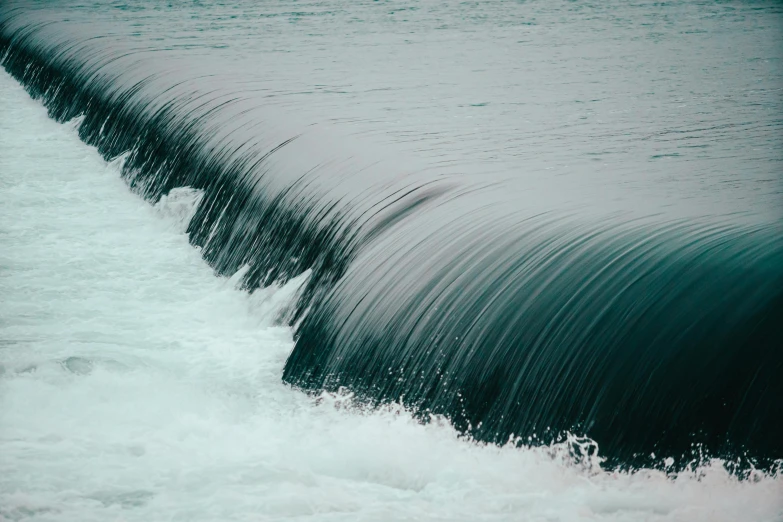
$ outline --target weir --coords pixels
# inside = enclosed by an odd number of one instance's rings
[[[671,456],[684,466],[696,451],[727,458],[750,457],[764,468],[783,455],[783,224],[745,214],[647,211],[629,208],[564,208],[526,195],[523,184],[429,168],[412,159],[384,156],[327,126],[314,125],[274,106],[213,63],[207,66],[119,40],[74,22],[53,21],[44,11],[0,9],[0,52],[3,66],[61,122],[83,115],[78,135],[108,159],[127,154],[122,175],[137,193],[154,202],[174,188],[188,186],[205,192],[187,232],[217,274],[231,275],[248,265],[243,284],[250,291],[312,271],[294,314],[297,342],[284,371],[283,380],[306,391],[349,389],[370,406],[399,401],[426,420],[430,414],[444,415],[467,436],[493,443],[547,444],[569,432],[594,438],[610,466],[643,466]]]

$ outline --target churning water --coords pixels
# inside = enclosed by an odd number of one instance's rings
[[[12,2],[0,6],[0,60],[37,101],[4,72],[0,83],[0,520],[595,520],[783,520],[783,484],[777,459],[783,458],[783,224],[781,220],[783,96],[783,11],[777,3],[704,3],[420,2],[130,2],[113,4]]]

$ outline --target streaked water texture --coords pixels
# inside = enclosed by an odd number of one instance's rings
[[[430,430],[445,420],[467,439],[515,447],[523,444],[558,449],[596,473],[595,442],[606,469],[690,469],[715,456],[745,479],[761,467],[772,477],[783,454],[783,241],[781,156],[783,13],[777,4],[608,4],[601,6],[533,2],[485,4],[288,3],[87,5],[11,2],[0,10],[2,64],[60,122],[70,121],[80,138],[113,164],[134,191],[177,220],[209,265],[257,300],[283,286],[287,298],[263,313],[293,327],[294,348],[277,377],[317,398],[324,392],[351,395],[351,409],[405,408]],[[92,375],[95,362],[75,356],[61,362],[74,375]]]
[[[397,408],[367,414],[350,410],[348,398],[325,395],[317,402],[279,382],[283,365],[293,345],[290,330],[270,323],[297,285],[248,294],[234,288],[239,279],[215,278],[181,231],[191,191],[180,189],[174,199],[152,208],[126,190],[114,164],[107,165],[95,151],[81,144],[72,128],[56,124],[3,72],[0,77],[0,219],[2,224],[0,326],[0,516],[7,520],[45,521],[164,520],[402,520],[409,519],[488,520],[773,520],[783,514],[780,479],[756,473],[756,480],[740,482],[716,462],[668,479],[660,472],[642,470],[636,474],[602,473],[589,459],[574,465],[567,447],[523,449],[468,444],[444,421],[423,425]]]

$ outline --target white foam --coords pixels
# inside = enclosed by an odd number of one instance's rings
[[[292,347],[291,330],[274,324],[274,318],[292,297],[305,275],[286,286],[248,294],[235,287],[242,278],[217,279],[182,232],[197,203],[198,193],[185,188],[171,192],[155,209],[131,193],[120,179],[116,168],[78,140],[73,129],[57,124],[4,73],[0,75],[0,321],[0,520],[366,520],[593,520],[771,521],[783,519],[783,479],[759,475],[753,480],[738,483],[717,462],[673,478],[656,471],[620,475],[570,463],[563,448],[524,449],[474,445],[459,439],[447,423],[436,420],[425,427],[395,407],[369,414],[355,411],[347,398],[325,395],[316,401],[281,384],[282,366]]]
[[[180,232],[185,232],[204,195],[204,191],[190,187],[176,187],[167,194],[162,196],[155,206],[156,210],[163,216],[173,223]]]

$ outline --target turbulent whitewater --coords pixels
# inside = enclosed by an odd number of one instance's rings
[[[66,3],[9,3],[0,10],[1,64],[67,128],[47,120],[8,77],[4,81],[3,167],[4,284],[2,365],[4,472],[2,517],[104,519],[108,511],[139,520],[161,513],[192,519],[305,516],[387,520],[397,518],[693,518],[781,516],[779,462],[783,454],[783,221],[781,217],[781,18],[779,6],[706,6],[687,3],[607,8],[528,4],[412,5],[402,11],[380,3],[247,4],[178,6],[153,2],[91,7]],[[137,200],[119,180],[155,206]],[[52,147],[39,143],[50,132]]]

